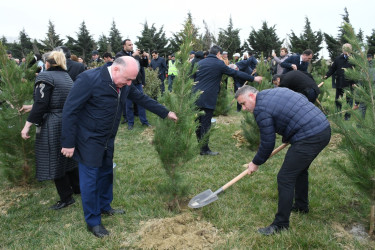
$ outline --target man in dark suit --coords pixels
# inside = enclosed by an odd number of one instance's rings
[[[79,75],[72,88],[66,100],[63,111],[62,134],[61,138],[62,154],[67,157],[73,157],[79,164],[79,170],[82,205],[85,219],[89,231],[97,237],[103,237],[110,234],[101,223],[101,214],[107,215],[120,214],[125,211],[113,209],[110,204],[113,199],[113,165],[114,143],[121,117],[123,102],[128,98],[163,118],[167,117],[176,121],[177,117],[175,113],[170,111],[156,101],[139,91],[132,83],[138,74],[139,64],[133,57],[124,56],[116,59],[112,65],[108,67],[107,65],[86,71]]]
[[[77,76],[85,70],[85,68],[83,64],[78,62],[76,62],[70,59],[71,55],[71,53],[68,47],[64,46],[60,46],[58,47],[57,47],[53,50],[62,50],[65,55],[66,59],[67,68],[67,72],[74,82],[75,81]]]
[[[283,74],[293,70],[298,70],[307,72],[307,70],[309,63],[312,59],[313,55],[313,51],[310,49],[306,49],[302,54],[302,55],[297,54],[289,57],[279,65],[284,68]]]
[[[231,68],[225,65],[225,63],[221,59],[222,48],[215,45],[210,50],[209,55],[204,59],[198,62],[198,69],[194,76],[194,81],[198,83],[193,87],[193,91],[203,91],[197,101],[197,106],[205,113],[199,117],[199,126],[196,132],[198,140],[201,141],[209,130],[211,125],[211,121],[216,104],[218,95],[220,88],[220,84],[223,74],[238,78],[243,80],[261,82],[263,78],[259,76],[255,77],[251,75]],[[219,152],[212,152],[208,146],[208,137],[206,141],[201,147],[200,155],[217,155]]]

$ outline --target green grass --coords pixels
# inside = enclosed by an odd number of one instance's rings
[[[53,182],[38,183],[28,188],[10,188],[4,184],[0,194],[0,249],[98,249],[117,249],[132,246],[139,240],[134,235],[140,228],[139,222],[157,218],[174,217],[176,213],[168,210],[168,196],[161,191],[163,184],[169,181],[151,142],[150,132],[136,121],[133,131],[126,130],[127,126],[121,125],[117,137],[114,161],[116,165],[113,208],[125,208],[126,214],[122,216],[103,217],[103,223],[111,233],[109,237],[102,239],[97,239],[87,232],[79,196],[75,196],[77,203],[60,211],[47,210],[58,198]],[[310,168],[310,211],[309,215],[292,214],[289,230],[275,236],[265,237],[257,233],[257,228],[271,224],[277,209],[277,188],[276,177],[286,151],[285,149],[270,159],[252,176],[247,176],[221,194],[218,200],[198,210],[183,209],[183,213],[190,213],[211,223],[227,237],[224,242],[214,247],[218,249],[351,249],[375,249],[375,243],[370,240],[358,240],[347,232],[353,225],[364,224],[368,230],[368,218],[370,203],[352,184],[350,179],[337,169],[338,162],[350,164],[346,157],[332,142],[315,160]],[[244,147],[238,148],[231,134],[240,129],[241,113],[237,113],[233,104],[229,117],[218,117],[217,128],[212,134],[210,140],[210,149],[221,152],[217,157],[199,156],[187,163],[182,171],[185,182],[190,184],[188,200],[197,194],[207,189],[216,190],[244,170],[242,165],[250,161],[255,153]],[[148,113],[149,122],[155,125],[156,116]],[[277,145],[282,144],[278,138]],[[222,123],[223,119],[229,122]]]

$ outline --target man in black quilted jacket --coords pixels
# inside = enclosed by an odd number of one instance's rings
[[[248,86],[244,86],[237,91],[235,97],[243,109],[253,113],[260,130],[260,136],[261,142],[258,151],[253,159],[248,165],[249,174],[258,170],[258,166],[266,162],[270,155],[275,145],[276,133],[283,135],[283,142],[289,142],[291,145],[287,152],[283,163],[277,177],[278,189],[279,194],[278,209],[274,220],[270,226],[258,230],[261,234],[268,235],[274,234],[289,228],[289,219],[291,211],[304,213],[308,213],[309,209],[308,205],[308,170],[311,163],[330,141],[331,133],[330,125],[324,114],[318,108],[302,95],[287,88],[279,88],[269,89],[258,92],[255,88]]]

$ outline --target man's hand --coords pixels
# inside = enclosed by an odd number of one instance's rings
[[[176,122],[178,119],[178,118],[174,112],[170,111],[168,114],[167,118],[172,120]]]
[[[262,77],[260,76],[256,76],[255,78],[254,76],[254,81],[260,83],[262,82]]]
[[[61,153],[66,157],[71,158],[73,156],[75,148],[62,148]]]
[[[257,171],[258,169],[258,165],[257,165],[252,162],[251,161],[248,165],[248,175],[252,174],[252,173]]]
[[[291,65],[291,66],[293,70],[297,70],[297,66],[294,64]]]

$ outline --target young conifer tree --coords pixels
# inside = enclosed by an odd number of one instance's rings
[[[179,198],[183,197],[187,193],[189,184],[185,183],[181,174],[184,164],[190,160],[198,154],[199,148],[195,132],[198,125],[197,119],[199,112],[195,103],[200,93],[192,93],[192,88],[194,83],[191,77],[191,64],[188,60],[188,56],[191,49],[192,34],[193,30],[190,25],[186,25],[185,30],[186,38],[176,55],[176,66],[178,70],[178,74],[174,80],[172,92],[166,91],[158,100],[178,115],[178,122],[172,122],[166,119],[157,121],[154,139],[154,145],[158,153],[163,166],[170,179],[170,183],[165,184],[164,189],[171,195],[173,200],[171,207],[180,211],[179,202]]]
[[[18,66],[14,61],[7,58],[5,47],[0,42],[0,132],[0,175],[4,175],[8,180],[14,184],[24,184],[29,183],[32,179],[35,160],[34,159],[34,137],[31,133],[31,138],[25,141],[21,137],[20,132],[24,126],[27,115],[19,112],[22,105],[32,100],[36,66],[32,68],[22,67]],[[29,54],[27,62],[32,58]]]
[[[353,52],[349,58],[350,63],[354,65],[354,69],[348,69],[344,72],[346,77],[356,82],[353,98],[355,103],[360,104],[353,109],[343,101],[343,109],[350,110],[351,116],[349,121],[344,121],[343,117],[339,114],[331,118],[337,126],[333,126],[334,130],[343,135],[343,138],[340,147],[349,158],[349,162],[345,163],[339,162],[340,168],[353,182],[359,189],[367,195],[368,201],[372,203],[370,226],[370,233],[372,234],[374,229],[375,191],[375,153],[375,104],[374,87],[375,75],[374,66],[367,61],[367,54],[368,48],[357,38],[351,25],[344,22],[343,29],[345,30],[346,38],[353,48]],[[350,91],[345,92],[350,95]],[[362,202],[366,205],[366,200]]]

